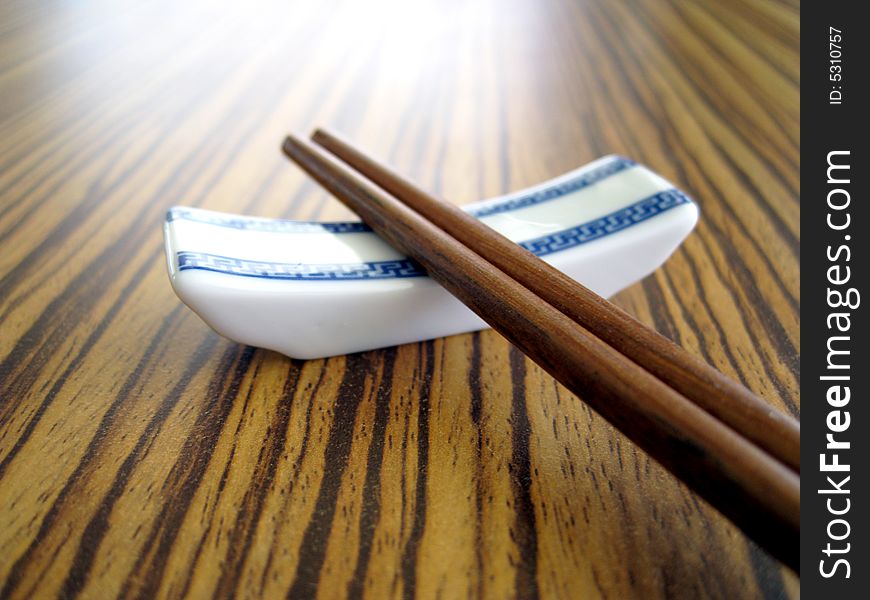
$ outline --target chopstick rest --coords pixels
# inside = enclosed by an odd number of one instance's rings
[[[307,222],[260,218],[178,206],[168,212],[164,229],[166,257],[172,286],[179,297],[218,333],[241,343],[271,349],[295,358],[310,359],[373,349],[483,329],[488,325],[431,279],[413,261],[384,242],[364,224],[357,222]],[[471,215],[528,248],[572,279],[577,279],[600,294],[608,297],[654,271],[675,250],[697,222],[698,206],[674,186],[645,167],[623,157],[610,156],[528,189],[463,207]]]

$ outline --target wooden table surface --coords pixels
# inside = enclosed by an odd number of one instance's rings
[[[324,2],[66,2],[13,0],[0,3],[0,578],[0,597],[317,597],[774,598],[799,596],[799,580],[491,330],[324,360],[301,361],[232,342],[215,334],[174,296],[167,278],[161,228],[166,208],[178,204],[271,217],[342,220],[351,214],[309,181],[278,150],[285,132],[335,127],[451,202],[465,203],[535,184],[609,153],[622,153],[650,166],[698,199],[702,213],[698,227],[662,269],[614,297],[615,302],[784,410],[799,412],[799,9],[792,1],[634,1]]]

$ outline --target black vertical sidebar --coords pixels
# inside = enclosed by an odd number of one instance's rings
[[[801,285],[801,416],[802,444],[801,593],[807,598],[851,599],[867,598],[870,588],[870,544],[868,490],[870,451],[870,371],[868,317],[870,291],[866,284],[870,260],[867,239],[870,235],[868,135],[867,121],[870,104],[866,81],[870,67],[870,24],[859,16],[865,6],[858,2],[804,2],[801,11],[801,197],[802,262]]]

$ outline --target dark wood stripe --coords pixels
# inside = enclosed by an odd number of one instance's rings
[[[334,413],[335,426],[331,429],[324,456],[324,464],[329,467],[324,471],[312,515],[301,538],[298,563],[292,584],[287,593],[287,599],[311,597],[316,593],[325,556],[329,532],[333,526],[337,500],[353,443],[353,427],[365,388],[366,379],[373,376],[377,367],[373,354],[354,354],[347,357],[345,371],[335,402]]]
[[[510,465],[515,519],[511,529],[518,556],[515,579],[515,589],[518,598],[539,598],[537,566],[538,562],[537,534],[535,508],[531,490],[532,482],[530,448],[531,428],[526,405],[526,358],[516,347],[511,346],[509,354],[512,390],[511,419],[512,453]]]
[[[643,280],[642,284],[650,311],[654,324],[654,328],[660,333],[678,344],[682,342],[679,330],[669,310],[660,285],[656,277],[648,277]]]
[[[349,598],[362,598],[377,525],[379,521],[381,508],[381,488],[380,479],[385,447],[384,446],[392,393],[393,373],[396,357],[396,347],[385,349],[383,356],[383,372],[378,386],[374,393],[375,404],[375,412],[368,452],[365,481],[363,485],[361,510],[358,526],[359,547],[352,578],[348,585],[347,594]]]
[[[141,265],[128,284],[124,287],[116,300],[86,339],[61,376],[54,381],[47,394],[21,431],[10,451],[0,462],[0,478],[2,478],[9,464],[21,450],[30,438],[45,412],[54,401],[61,390],[114,320],[124,303],[140,285],[145,272],[152,267],[148,262]],[[15,351],[0,364],[0,381],[12,379],[11,385],[3,387],[0,393],[0,399],[6,398],[7,402],[0,406],[0,426],[6,425],[13,415],[12,410],[17,407],[27,389],[33,385],[38,373],[28,372],[33,365],[41,369],[55,350],[56,344],[47,348],[45,343],[38,347],[35,359],[23,351],[16,355]],[[25,368],[14,378],[4,371],[24,364]],[[91,286],[92,302],[99,292],[99,288]],[[178,314],[177,308],[164,321],[164,325]],[[35,344],[36,332],[29,338],[25,335],[24,340]],[[73,319],[61,320],[61,326]],[[137,374],[139,370],[134,370],[133,375]]]
[[[64,506],[71,491],[86,475],[90,466],[104,445],[105,437],[97,434],[90,442],[74,472],[67,480],[43,519],[33,540],[24,553],[17,558],[0,594],[0,598],[8,597],[20,582],[23,568],[29,563],[29,559],[56,524],[62,506]],[[130,392],[140,380],[148,363],[153,360],[153,352],[172,330],[180,314],[180,309],[176,309],[166,317],[157,333],[150,342],[146,353],[125,381],[97,428],[97,432],[106,431],[115,423],[119,411],[128,398]],[[12,455],[11,452],[0,466],[4,470]],[[0,470],[0,477],[4,474]]]
[[[485,526],[483,513],[484,497],[484,480],[483,463],[485,459],[484,452],[484,436],[482,426],[483,398],[483,383],[481,377],[482,364],[481,335],[478,331],[471,335],[471,353],[468,377],[468,385],[471,392],[470,405],[470,418],[476,430],[476,463],[474,481],[475,493],[474,550],[477,571],[476,592],[478,598],[483,598],[485,589],[483,572],[484,564],[484,530]]]
[[[307,386],[300,395],[307,396],[304,433],[299,443],[299,452],[293,463],[286,493],[288,495],[292,494],[299,476],[303,462],[311,445],[312,412],[314,404],[328,371],[327,369],[328,361],[324,361],[325,363],[320,369],[319,376],[314,386]],[[259,582],[259,594],[263,596],[267,576],[271,573],[274,560],[278,553],[277,544],[279,540],[275,537]],[[282,507],[279,516],[278,522],[286,522],[286,511],[289,504],[285,503]],[[189,590],[190,576],[184,588]]]
[[[716,140],[711,139],[711,143],[720,151],[719,155],[728,165],[730,170],[749,192],[752,197],[759,200],[757,204],[790,252],[795,260],[800,261],[800,241],[797,232],[792,232],[773,207],[766,199],[767,195],[753,183],[745,171],[736,164],[733,159]],[[722,202],[729,213],[735,216],[733,207],[729,203]],[[795,194],[790,198],[798,199],[799,195]]]
[[[721,347],[727,360],[743,385],[748,386],[748,382],[745,374],[730,345],[726,333],[720,324],[715,318],[711,318],[711,322],[715,328],[718,345]],[[697,298],[704,307],[708,314],[713,315],[713,307],[708,300],[707,295],[700,280],[700,275],[696,264],[691,258],[685,257],[697,291]],[[768,371],[768,376],[771,377],[776,388],[782,390],[783,386],[776,376],[772,371]],[[744,319],[743,324],[747,331],[752,331]]]
[[[236,346],[228,349],[222,361],[226,368],[219,369],[208,385],[208,404],[198,415],[176,463],[164,482],[161,492],[167,500],[162,510],[153,524],[137,561],[125,584],[124,596],[135,596],[143,599],[156,597],[170,554],[170,550],[205,475],[228,415],[238,403],[241,384],[254,364],[253,381],[261,361],[256,361],[257,351],[253,347]],[[231,551],[244,550],[238,555],[230,554],[217,587],[217,593],[224,597],[232,595],[231,589],[225,589],[227,578],[239,577],[239,556],[244,556],[250,545],[250,534],[243,526],[256,527],[262,508],[263,496],[271,483],[277,464],[277,458],[283,450],[283,443],[290,414],[290,402],[280,402],[273,420],[275,436],[267,438],[268,448],[253,478],[254,484],[246,496],[245,510],[240,512],[240,519],[230,536],[233,540]],[[289,371],[282,397],[286,399],[298,380],[298,370]],[[248,405],[253,387],[251,383],[243,402]],[[195,461],[187,460],[189,456],[197,457]],[[249,539],[240,539],[245,533]]]
[[[403,599],[410,600],[416,596],[416,569],[418,565],[418,555],[419,543],[422,537],[426,521],[427,495],[427,469],[429,458],[429,416],[431,385],[435,372],[435,347],[432,340],[418,345],[418,357],[417,380],[419,382],[417,430],[417,451],[416,480],[414,496],[414,516],[408,538],[401,555],[402,593]]]
[[[208,336],[200,345],[196,354],[177,383],[167,394],[159,409],[152,417],[133,450],[125,459],[115,476],[112,486],[99,505],[97,512],[90,520],[85,528],[66,578],[61,589],[61,597],[74,598],[83,588],[91,572],[98,549],[109,528],[109,520],[115,504],[122,495],[136,468],[158,436],[162,426],[175,406],[181,392],[206,364],[217,346],[216,336]],[[235,381],[245,373],[251,352],[238,347],[227,349],[220,362],[224,368],[217,370],[216,379],[223,380],[233,377]],[[209,453],[197,456],[187,467],[201,472],[207,464]],[[218,430],[232,404],[224,401],[216,412],[204,411],[221,417],[220,423],[214,423]],[[182,502],[195,491],[195,487],[181,498]],[[213,450],[213,445],[205,444],[202,450]],[[165,506],[164,511],[172,510],[172,503]],[[181,457],[186,460],[189,455],[182,453]],[[236,367],[231,367],[235,361]]]
[[[60,321],[60,327],[72,327],[80,318],[70,318],[70,309],[89,309],[95,302],[95,295],[108,287],[108,283],[131,259],[142,244],[142,239],[150,234],[139,223],[151,221],[145,216],[149,212],[154,213],[153,219],[162,218],[164,211],[154,212],[152,203],[147,203],[142,211],[133,219],[129,228],[104,251],[83,268],[80,272],[39,317],[15,347],[4,364],[32,364],[24,360],[22,354],[31,352],[36,331],[52,331],[55,344],[67,337],[67,331],[48,326],[44,321],[48,319],[57,319],[59,315],[68,317]],[[75,216],[67,216],[59,228],[49,235],[48,243],[43,242],[0,281],[0,295],[5,295],[42,260],[47,252],[56,250],[84,220],[104,196],[93,193],[93,199],[84,206],[78,206],[74,211]],[[183,173],[196,171],[194,161],[198,157],[196,152],[183,163],[179,165],[155,193],[154,199],[158,200],[167,194]],[[61,303],[65,303],[81,288],[87,288],[92,298],[75,301],[61,309]],[[207,139],[198,146],[199,150],[209,150],[208,155],[201,158],[205,165],[218,148]],[[105,189],[107,193],[115,190],[123,182],[126,175],[134,171],[130,166],[123,176]],[[148,148],[145,157],[152,155],[157,146],[156,142]],[[46,356],[51,352],[43,348],[39,355]],[[0,370],[0,379],[5,379],[9,375]],[[233,115],[226,115],[226,124],[233,120]],[[159,248],[149,257],[155,257],[162,252]],[[98,281],[92,281],[95,276],[99,276]],[[215,178],[221,176],[219,169]]]
[[[399,532],[398,536],[400,540],[405,538],[406,533],[408,530],[407,524],[408,520],[407,513],[407,508],[409,501],[408,495],[404,493],[407,489],[408,473],[410,466],[408,459],[409,443],[412,439],[411,424],[411,417],[409,407],[412,401],[409,399],[405,406],[403,422],[403,433],[401,447],[401,459],[400,488],[403,492],[400,499],[400,515],[401,515]],[[399,590],[399,586],[403,583],[405,574],[404,570],[399,570],[394,574],[391,587],[391,593],[396,596]],[[404,548],[402,548],[402,557],[404,557]]]
[[[712,110],[727,123],[741,123],[744,127],[734,127],[733,132],[745,142],[747,148],[758,148],[754,155],[767,165],[769,173],[778,174],[779,170],[770,165],[764,153],[764,144],[773,144],[766,136],[750,123],[744,123],[745,119],[744,113],[729,109],[728,104],[721,108],[721,94],[717,94],[716,88],[709,86],[710,77],[708,73],[701,72],[694,62],[685,59],[692,54],[682,49],[679,43],[679,36],[671,35],[660,29],[658,39],[664,41],[664,47],[672,50],[668,55],[685,72],[694,88],[706,101],[706,106]],[[780,131],[790,144],[787,152],[780,153],[780,158],[788,161],[793,170],[798,168],[797,160],[789,156],[798,150],[797,145],[792,142],[788,131],[784,129],[779,113],[769,109],[769,98],[758,97],[752,94],[759,107],[765,111],[766,120],[777,125]],[[740,71],[727,56],[705,38],[696,36],[699,42],[733,71]],[[655,12],[635,4],[636,9],[648,17],[645,22],[660,22],[654,17]],[[603,11],[602,18],[616,28],[613,15]],[[761,136],[761,143],[754,143],[747,138],[746,129],[753,135]],[[782,177],[781,182],[792,192],[796,193],[795,186]],[[747,88],[753,92],[759,91],[746,80]],[[695,30],[690,23],[686,23],[686,31],[691,32]],[[631,54],[632,59],[637,62],[636,54]],[[677,9],[674,14],[682,14]]]
[[[730,10],[744,14],[747,19],[763,28],[765,34],[777,39],[785,45],[795,49],[799,48],[800,40],[800,27],[790,28],[784,23],[770,18],[761,9],[761,5],[751,0],[731,0],[727,6]],[[796,12],[795,16],[799,18],[799,4],[794,4],[788,1],[773,0],[771,1],[787,7]]]
[[[49,237],[49,243],[42,243],[10,273],[0,279],[0,295],[4,295],[25,275],[29,272],[45,253],[57,248],[93,210],[96,205],[124,182],[126,177],[141,167],[141,160],[146,160],[153,155],[163,136],[158,136],[141,159],[127,169],[115,183],[103,189],[101,194],[92,193],[87,195],[86,206],[77,205],[73,212],[74,216],[68,216]],[[227,140],[219,138],[217,132],[211,137],[203,138],[193,153],[173,171],[156,192],[153,199],[161,206],[169,205],[163,198],[169,196],[173,188],[178,186],[183,175],[188,175],[187,186],[194,182],[190,179],[201,170],[193,162],[198,158],[203,166],[214,160],[214,156],[224,146],[215,142],[220,140],[226,144]],[[143,208],[131,222],[131,226],[117,240],[122,243],[127,237],[138,233],[140,237],[152,230],[143,230],[140,224],[143,220],[147,222],[146,213],[152,213],[156,219],[162,219],[165,209],[154,211],[155,202],[146,202]],[[222,126],[230,125],[238,121],[240,115],[250,118],[253,111],[246,97],[242,95],[224,115]],[[260,76],[276,90],[285,89],[294,74],[289,69],[283,78],[272,78],[273,71],[267,67],[261,69]],[[201,103],[203,96],[183,105],[191,109],[180,114],[178,122],[170,122],[166,131],[171,131]],[[81,272],[87,273],[92,265],[99,264],[113,255],[106,251]],[[241,148],[241,144],[225,145],[236,150],[229,153],[225,166],[232,162]],[[201,203],[210,185],[205,187],[197,199],[188,199],[187,203],[196,206]],[[239,136],[242,140],[253,131],[257,124],[253,123]],[[261,101],[259,118],[263,119],[269,114]],[[217,169],[211,183],[223,175],[223,169]],[[287,45],[303,44],[305,39],[295,39]],[[199,91],[209,91],[213,89],[205,82]],[[217,131],[224,132],[225,128],[220,126]]]
[[[752,307],[759,310],[770,312],[769,302],[760,295],[755,274],[742,258],[732,244],[727,242],[728,235],[718,224],[711,220],[704,223],[716,239],[716,245],[727,257],[729,266],[734,267],[738,277],[745,286],[741,289],[753,300]],[[799,299],[790,293],[785,283],[781,280],[772,264],[761,248],[756,246],[757,254],[762,262],[767,268],[765,272],[776,285],[794,312],[799,313]],[[717,194],[721,196],[721,191],[710,181],[706,181]],[[717,268],[719,274],[721,275],[717,261],[712,260],[712,254],[708,251],[712,262]],[[778,327],[782,331],[781,319],[774,319]],[[709,246],[710,242],[699,235],[705,244]],[[762,319],[762,323],[768,323],[767,319]],[[755,243],[750,237],[750,241],[755,247]],[[788,336],[781,336],[787,341]],[[703,235],[703,229],[698,232]]]
[[[43,312],[0,366],[0,381],[8,380],[10,375],[4,369],[21,363],[27,368],[13,379],[13,387],[3,389],[0,397],[18,397],[15,391],[28,387],[28,382],[36,378],[55,348],[68,337],[68,332],[79,319],[71,318],[70,310],[89,310],[96,302],[97,297],[140,247],[142,238],[148,235],[148,230],[141,228],[140,223],[148,220],[144,213],[153,212],[153,206],[147,204],[141,213],[134,219],[126,232],[79,273],[73,281]],[[191,164],[181,164],[155,194],[158,199],[171,188],[180,174],[190,171]],[[204,160],[210,160],[219,147],[207,138],[197,147],[201,150],[209,150]],[[48,339],[40,345],[35,359],[31,357],[39,340],[39,332],[52,331]],[[236,158],[240,146],[235,145],[224,161],[228,164]],[[155,259],[163,250],[157,249],[149,258],[151,266],[156,263]],[[231,111],[224,117],[228,125],[235,118]],[[88,296],[84,299],[74,297],[82,288]],[[222,169],[217,169],[212,180],[221,177]],[[202,201],[201,197],[192,204],[197,205]],[[252,122],[247,133],[257,124]],[[192,162],[197,156],[189,157],[188,162]],[[162,210],[154,217],[162,217]],[[0,294],[4,290],[0,281]],[[95,281],[91,280],[95,276],[100,278]],[[237,104],[243,102],[241,97]]]
[[[765,338],[772,346],[782,363],[793,368],[789,369],[797,378],[799,374],[799,353],[790,341],[782,325],[778,320],[774,322],[770,321],[769,308],[753,287],[748,296],[756,298],[751,307],[758,313],[757,318],[768,332]],[[766,373],[784,401],[792,415],[799,416],[799,406],[789,398],[791,394],[775,373],[770,363],[762,358],[762,362]],[[698,270],[694,261],[689,261],[693,279],[700,285]],[[745,315],[741,314],[740,318],[754,339],[757,339],[755,332],[746,321]],[[723,344],[731,363],[736,366],[736,360],[730,348]],[[721,340],[727,340],[727,334],[715,320]],[[721,276],[718,265],[716,267],[717,273]],[[704,304],[709,307],[705,299]]]
[[[97,145],[89,148],[76,147],[71,159],[61,163],[62,175],[56,184],[33,202],[33,206],[22,216],[17,219],[17,225],[44,205],[46,201],[56,196],[66,183],[66,176],[74,173],[103,156],[108,155],[112,162],[117,162],[123,154],[109,152],[119,141],[130,138],[137,132],[137,127],[145,124],[143,117],[147,117],[149,106],[164,93],[164,89],[156,89],[154,95],[144,99],[139,110],[130,110],[102,131]],[[193,115],[208,98],[222,74],[214,72],[212,78],[200,77],[195,80],[198,85],[191,89],[188,82],[183,86],[178,86],[182,92],[193,91],[193,95],[183,98],[170,120],[163,124],[162,132],[150,146],[127,172],[141,170],[141,161],[153,155],[153,146],[165,143],[165,138]],[[56,170],[50,170],[27,190],[16,196],[15,202],[0,208],[0,220],[6,212],[27,198],[50,176],[57,175]],[[48,158],[64,150],[67,139],[62,135],[48,138],[46,145],[47,150],[41,158]],[[37,171],[43,166],[42,161],[35,161],[33,166],[10,183],[0,194],[4,194],[30,172]],[[104,199],[109,196],[106,189],[98,189],[99,178],[85,197],[86,201],[94,194],[100,194]],[[244,60],[240,60],[236,63],[226,64],[227,68],[239,68]],[[79,115],[79,120],[87,123],[89,114]],[[33,155],[25,152],[19,158],[26,158]],[[194,34],[190,40],[197,40],[201,34]],[[7,161],[7,169],[15,165]],[[75,142],[75,135],[69,138]]]
[[[753,48],[753,52],[767,64],[796,87],[800,87],[800,78],[784,69],[780,63],[769,58],[767,45],[768,39],[759,40],[758,36],[748,33],[744,33],[742,29],[722,16],[722,11],[734,13],[733,6],[720,5],[715,8],[709,4],[697,3],[695,6],[704,12],[712,19],[716,20],[721,27],[747,46]],[[768,29],[767,33],[785,45],[791,45],[793,41],[786,38],[773,29]],[[764,21],[752,19],[754,24],[763,26]],[[755,16],[744,15],[746,19],[751,19]],[[720,12],[715,12],[717,8]]]
[[[757,287],[754,281],[754,276],[742,259],[733,249],[726,237],[722,236],[715,224],[707,220],[724,242],[718,245],[728,254],[732,265],[738,268],[742,275],[748,279],[747,284],[743,289],[753,293],[757,293]],[[769,258],[750,235],[749,239],[755,248],[758,254],[766,263],[769,267],[769,274],[787,298],[795,302],[785,285],[780,279],[777,272],[769,262]],[[725,195],[718,193],[720,204],[734,220],[739,220],[739,216],[725,200]],[[664,143],[666,136],[660,125],[652,113],[648,113],[652,123],[655,123]],[[692,181],[678,164],[674,164],[680,171],[682,181]],[[631,81],[624,76],[627,88],[636,94]],[[768,303],[763,300],[754,304],[755,308],[764,308]],[[705,183],[718,192],[715,185],[709,178],[705,178]],[[779,319],[762,319],[762,323],[774,322],[779,324]],[[639,105],[645,107],[642,98],[636,96]],[[698,172],[703,172],[698,164]],[[691,157],[691,153],[687,152],[687,156]]]
[[[666,148],[675,145],[684,145],[682,141],[676,137],[668,138],[667,131],[661,122],[662,119],[669,120],[667,110],[660,109],[660,115],[655,115],[640,96],[636,92],[634,79],[630,77],[624,69],[616,72],[625,83],[626,88],[635,97],[636,105],[648,114],[650,123],[656,127],[662,140],[662,146]],[[621,45],[614,47],[607,44],[602,45],[619,63],[619,55],[623,55],[631,61],[636,70],[637,77],[643,80],[650,92],[656,99],[659,105],[662,105],[654,86],[650,82],[643,69],[643,57],[637,54],[637,49],[631,44]],[[608,26],[611,32],[620,30],[611,15],[603,11],[602,19]],[[706,105],[728,123],[728,116],[719,112],[711,98],[707,97],[708,101]],[[768,168],[767,173],[775,176],[780,172],[767,163],[764,157],[754,153]],[[797,192],[788,181],[780,180],[784,187],[792,192],[793,197],[797,198]],[[753,201],[757,203],[766,203],[766,196],[761,196],[752,196]],[[747,148],[753,148],[758,146],[743,138]],[[704,95],[696,84],[692,86]],[[712,142],[713,138],[709,134],[706,138]],[[739,223],[741,215],[735,215]],[[672,161],[678,166],[678,161]]]
[[[685,300],[678,295],[678,288],[672,279],[668,274],[663,274],[662,278],[666,281],[674,296],[674,303],[679,307],[681,320],[684,324],[698,340],[698,351],[703,359],[712,365],[713,359],[707,343],[707,337],[702,329],[699,325],[692,311],[687,305]],[[709,305],[705,305],[708,313],[712,316]],[[661,297],[662,304],[661,306],[663,310],[666,305]],[[660,293],[661,287],[657,286]]]
[[[717,246],[729,259],[729,265],[735,260],[740,269],[741,275],[751,281],[751,286],[746,290],[750,293],[756,294],[758,289],[755,275],[735,247],[728,234],[720,224],[710,219],[704,223],[717,238]],[[764,272],[777,286],[794,311],[799,312],[799,299],[788,288],[787,284],[780,277],[777,269],[761,245],[753,237],[746,235],[756,255],[765,268]],[[713,191],[713,195],[721,201],[720,205],[727,214],[728,218],[737,219],[737,215],[732,207],[724,201],[725,190],[720,189],[710,178],[700,175],[701,180]]]
[[[36,535],[26,551],[17,559],[3,589],[0,593],[0,598],[9,595],[17,586],[30,559],[54,525],[72,490],[89,472],[89,468],[103,447],[105,439],[99,432],[108,430],[118,417],[121,410],[145,369],[145,365],[153,359],[153,355],[149,353],[144,356],[137,367],[127,379],[102,419],[97,429],[98,434],[91,441],[75,470],[45,516]],[[210,336],[199,347],[176,387],[178,389],[189,382],[195,374],[205,363],[215,343],[215,336]],[[140,437],[136,450],[144,446],[144,440],[155,433],[160,421],[167,417],[176,399],[169,393],[158,407],[145,431]],[[130,458],[136,455],[135,449],[127,458],[118,473],[129,477],[129,472],[133,465]],[[169,331],[174,318],[172,315],[164,321],[165,333]],[[150,344],[155,347],[161,342],[161,338],[155,337]],[[113,487],[116,499],[122,488]],[[103,524],[108,517],[107,513],[102,515]],[[91,551],[97,551],[94,546]]]
[[[141,165],[139,161],[144,161],[153,156],[162,142],[159,136],[146,148],[137,161],[130,165],[111,183],[101,186],[99,180],[90,186],[81,203],[75,205],[74,209],[25,257],[10,271],[0,278],[0,295],[12,296],[12,292],[27,277],[38,271],[50,255],[61,250],[71,255],[81,250],[82,245],[72,247],[68,242],[69,237],[85,224],[93,215],[96,209],[123,186]],[[47,200],[51,198],[64,183],[62,178],[51,190],[47,191],[21,219],[39,211]],[[28,292],[17,295],[0,317],[0,322],[6,319],[10,313],[27,299],[35,288],[31,288]],[[106,222],[114,215],[106,214],[94,228],[98,230],[104,229]],[[122,156],[116,153],[113,160],[108,163],[107,171],[111,172],[112,168]],[[52,273],[47,273],[39,283],[43,284],[52,278]],[[83,269],[82,275],[88,274],[89,269]],[[92,243],[92,240],[85,240],[82,244]],[[172,130],[168,127],[165,134]],[[94,266],[100,261],[93,261]],[[179,119],[177,125],[184,121]],[[1,243],[4,236],[0,236]]]

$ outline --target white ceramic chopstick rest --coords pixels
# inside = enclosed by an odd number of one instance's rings
[[[317,358],[423,340],[486,328],[486,324],[407,259],[359,222],[318,223],[255,218],[177,206],[168,212],[165,227],[165,247],[170,279],[178,296],[217,332],[238,342],[275,350],[295,358]],[[464,207],[473,215],[606,298],[649,274],[664,262],[696,224],[699,212],[695,203],[660,176],[626,158],[610,156],[533,188]]]

